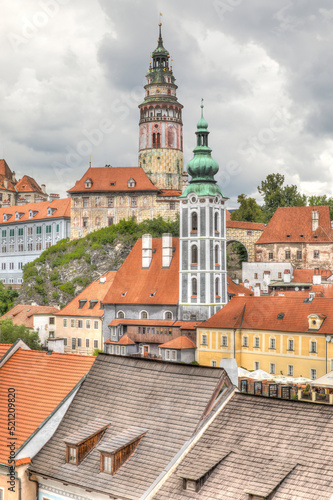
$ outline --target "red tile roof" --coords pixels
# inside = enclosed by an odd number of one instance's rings
[[[16,190],[19,192],[37,192],[43,194],[44,194],[41,188],[36,181],[32,177],[25,175],[18,182],[16,185]]]
[[[5,355],[8,350],[13,344],[1,344],[0,342],[0,359]]]
[[[178,337],[158,346],[161,348],[182,349],[195,349],[196,347],[195,343],[192,340],[185,336],[180,336]]]
[[[161,190],[161,192],[157,195],[160,197],[179,197],[182,193],[182,191],[178,190]]]
[[[100,302],[102,302],[109,289],[112,284],[117,273],[116,271],[109,271],[93,282],[70,302],[60,311],[57,311],[57,316],[69,316],[102,317],[105,311],[100,306]],[[97,301],[92,309],[90,307],[90,301]],[[80,309],[80,300],[83,305]]]
[[[44,351],[33,351],[20,348],[3,366],[0,370],[0,436],[7,437],[8,413],[7,403],[8,388],[14,387],[16,391],[16,428],[15,433],[17,450],[75,386],[90,369],[95,359],[94,357],[71,354],[64,354],[56,353],[48,354]],[[7,463],[8,457],[7,439],[0,439],[0,463]]]
[[[328,206],[320,206],[314,207],[310,206],[308,207],[281,207],[276,210],[271,220],[258,240],[256,244],[273,243],[299,242],[308,243],[333,242],[333,232],[331,228],[330,214]],[[319,226],[316,231],[312,231],[312,210],[318,210],[319,214]]]
[[[118,342],[115,342],[115,344],[122,345],[135,345],[135,342],[128,337],[128,335],[124,335]],[[110,343],[112,343],[111,341]]]
[[[0,159],[0,175],[6,177],[4,178],[12,180],[12,176],[13,176],[12,172],[7,163],[4,159]]]
[[[237,284],[233,282],[231,278],[227,275],[227,290],[229,294],[234,294],[237,296],[240,294],[244,294],[245,296],[249,296],[253,295],[253,292],[242,284]]]
[[[226,223],[226,227],[229,228],[245,229],[250,230],[257,230],[264,231],[266,227],[266,224],[262,223],[249,222],[241,221],[236,221],[229,219],[227,219]]]
[[[22,205],[13,206],[0,208],[0,224],[9,224],[19,222],[15,218],[16,211],[23,215],[20,217],[19,221],[34,221],[44,219],[52,219],[62,217],[70,217],[71,211],[71,201],[69,197],[65,199],[59,199],[51,201],[46,201],[33,203],[29,203]],[[54,213],[49,216],[47,215],[49,207],[54,209]],[[3,220],[4,214],[12,216],[5,222]],[[31,219],[29,216],[29,211],[36,212],[36,213]]]
[[[145,172],[141,167],[100,167],[98,168],[89,168],[82,178],[76,182],[75,186],[68,190],[69,193],[96,192],[113,191],[117,192],[122,191],[130,192],[147,191],[160,191],[152,183]],[[128,182],[132,178],[136,183],[135,188],[128,188]],[[90,179],[93,185],[89,188],[85,188],[85,183],[86,179]]]
[[[106,295],[104,301],[106,303],[140,304],[147,305],[152,304],[177,305],[179,298],[179,242],[178,238],[173,238],[172,244],[175,249],[171,263],[169,268],[162,268],[162,239],[152,239],[152,246],[153,250],[152,259],[149,269],[142,268],[142,239],[137,241],[130,253],[117,273],[112,286]]]
[[[181,330],[195,330],[198,324],[200,324],[200,322],[196,321],[197,322],[185,321],[176,321],[173,326],[179,326]]]
[[[46,314],[44,315],[53,314],[59,312],[59,308],[48,306],[40,306],[26,305],[18,304],[0,318],[0,320],[7,319],[12,319],[14,325],[19,325],[24,324],[28,328],[33,328],[33,316],[36,314]]]
[[[0,175],[0,189],[5,189],[3,190],[9,191],[16,192],[14,183],[10,180],[5,177],[6,176]],[[6,184],[5,186],[5,181],[7,181]]]
[[[312,283],[314,274],[320,274],[322,278],[322,279],[326,279],[332,275],[332,273],[330,270],[326,270],[304,269],[294,269],[292,282],[303,283]]]
[[[226,306],[205,322],[201,323],[199,327],[206,328],[245,328],[243,329],[301,332],[315,331],[309,329],[308,315],[313,314],[323,314],[327,317],[318,331],[321,334],[332,334],[333,328],[333,299],[329,298],[319,298],[315,297],[311,302],[304,302],[304,297],[297,298],[293,297],[267,296],[269,297],[234,297]],[[283,319],[277,319],[279,313],[284,313]]]

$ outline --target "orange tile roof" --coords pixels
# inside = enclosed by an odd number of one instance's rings
[[[53,202],[47,201],[33,203],[29,203],[22,205],[13,206],[0,208],[0,224],[7,224],[16,223],[20,221],[34,221],[44,219],[53,219],[61,217],[70,217],[71,211],[71,201],[69,197],[64,199],[58,199],[51,201]],[[49,206],[50,207],[55,210],[53,214],[49,216],[47,214]],[[15,221],[15,213],[18,212],[22,215],[18,221]],[[36,212],[36,215],[29,219],[29,211]],[[5,222],[3,220],[4,214],[12,216]]]
[[[1,175],[0,176],[0,189],[5,189],[3,190],[9,191],[16,192],[14,183],[5,176]],[[7,181],[6,183],[6,187],[5,185],[5,181]]]
[[[182,193],[182,191],[178,190],[161,190],[161,192],[157,195],[160,197],[179,197]]]
[[[319,206],[315,207],[310,206],[306,207],[282,207],[278,208],[262,234],[256,244],[273,243],[283,243],[290,242],[294,243],[299,242],[308,243],[333,242],[333,232],[331,228],[330,214],[328,206]],[[312,232],[312,212],[314,209],[319,211],[319,226],[316,231]]]
[[[244,294],[245,296],[249,296],[253,295],[253,292],[242,284],[238,284],[234,283],[232,279],[228,276],[227,277],[227,290],[229,294],[234,294],[238,296],[238,294]]]
[[[135,345],[135,342],[128,337],[128,335],[124,335],[116,344],[125,345]]]
[[[130,253],[117,273],[113,283],[105,297],[104,303],[143,304],[147,305],[152,304],[177,305],[179,298],[179,242],[178,238],[173,238],[172,244],[175,249],[171,263],[169,268],[162,268],[162,238],[158,239],[152,239],[152,245],[153,251],[151,264],[149,269],[142,268],[142,239],[137,241]]]
[[[0,360],[1,358],[2,357],[3,357],[13,344],[1,344],[0,342]]]
[[[293,332],[316,332],[309,329],[308,315],[313,314],[324,314],[326,318],[317,333],[324,334],[332,334],[333,328],[333,299],[329,298],[316,297],[310,302],[304,302],[304,297],[274,296],[258,297],[235,297],[222,309],[209,319],[199,325],[199,327],[208,328],[245,328],[256,330],[265,330]],[[279,313],[284,313],[283,319],[277,319]]]
[[[69,193],[96,192],[113,191],[117,192],[122,191],[130,192],[147,191],[160,191],[152,183],[145,172],[141,167],[100,167],[94,168],[91,166],[81,179],[76,182],[75,186],[68,190]],[[128,181],[131,179],[135,179],[136,184],[134,188],[128,188]],[[89,188],[84,187],[86,179],[90,179],[93,185]]]
[[[185,336],[180,336],[178,337],[158,346],[161,348],[182,349],[192,349],[196,348],[196,346],[192,340]]]
[[[16,190],[19,192],[37,192],[43,194],[44,194],[41,188],[36,181],[32,177],[25,175],[18,182],[16,185]]]
[[[264,231],[266,227],[266,224],[262,223],[249,222],[243,221],[235,221],[227,218],[226,223],[226,227],[229,228],[235,228],[251,230],[259,230]]]
[[[182,321],[178,320],[180,321],[176,321],[173,326],[180,326],[180,329],[183,330],[195,330],[198,324],[200,324],[200,322],[196,321],[197,322],[191,321]]]
[[[4,159],[0,159],[0,175],[6,177],[4,178],[12,180],[12,172],[7,163]]]
[[[75,386],[90,369],[95,359],[94,357],[81,355],[56,353],[48,354],[44,351],[33,351],[20,348],[3,366],[0,370],[0,433],[2,437],[7,436],[8,414],[7,402],[8,388],[14,387],[16,391],[16,448],[17,450]],[[3,438],[0,442],[0,463],[7,463],[8,455],[7,440]]]
[[[19,304],[15,306],[1,317],[0,316],[0,320],[8,319],[12,319],[14,325],[19,325],[24,324],[28,328],[33,328],[33,314],[54,314],[60,311],[58,308],[49,306],[36,306]]]
[[[328,270],[303,269],[302,269],[294,269],[292,282],[303,283],[312,283],[314,274],[320,274],[322,278],[322,279],[326,279],[332,275],[332,272]]]
[[[60,311],[57,311],[57,316],[69,316],[102,317],[105,311],[100,306],[100,302],[104,300],[104,298],[113,282],[117,273],[116,271],[109,271],[89,285]],[[93,308],[90,308],[90,301],[97,301]],[[80,307],[80,301],[86,301],[81,309]],[[102,281],[104,277],[106,281]]]

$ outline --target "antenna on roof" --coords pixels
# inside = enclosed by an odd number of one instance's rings
[[[92,154],[90,157],[89,166],[91,169],[91,165],[92,161],[91,163]]]

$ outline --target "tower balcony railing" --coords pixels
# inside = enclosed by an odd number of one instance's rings
[[[166,116],[155,116],[151,117],[146,117],[140,118],[140,123],[150,122],[153,121],[158,121],[160,120],[177,122],[181,124],[182,124],[182,120],[179,118],[170,117]]]

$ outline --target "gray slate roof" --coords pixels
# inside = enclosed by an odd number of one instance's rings
[[[74,445],[78,445],[90,437],[104,430],[110,425],[110,421],[104,419],[98,418],[89,422],[88,425],[79,429],[71,435],[67,435],[64,439],[64,442],[69,443]]]
[[[249,493],[265,497],[270,494],[269,500],[330,500],[333,492],[332,442],[333,432],[333,408],[328,406],[244,395],[236,392],[187,456],[154,497],[154,500],[192,499],[209,500],[248,500]],[[183,488],[184,470],[197,477],[215,462],[213,458],[223,457],[197,494]]]
[[[53,437],[35,457],[30,466],[31,470],[41,475],[57,479],[63,483],[75,484],[89,490],[96,490],[123,499],[138,499],[154,481],[193,433],[201,419],[221,377],[226,374],[223,369],[168,363],[157,361],[100,354],[96,360]],[[114,476],[100,472],[100,453],[98,449],[121,434],[132,426],[147,429],[134,453]],[[64,439],[82,428],[86,428],[97,417],[111,423],[98,444],[78,466],[66,463],[66,448]]]

